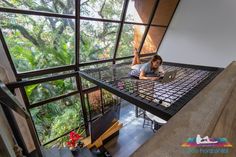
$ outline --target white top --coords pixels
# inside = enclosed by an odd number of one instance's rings
[[[154,115],[149,112],[146,112],[146,116],[152,120],[155,121],[160,124],[164,124],[168,122]]]

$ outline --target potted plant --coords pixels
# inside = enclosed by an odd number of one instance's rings
[[[84,147],[83,146],[83,143],[81,141],[82,136],[79,134],[73,131],[71,133],[70,131],[69,138],[69,142],[68,140],[67,145],[72,152],[73,155],[75,155],[79,154],[80,150],[80,148]]]

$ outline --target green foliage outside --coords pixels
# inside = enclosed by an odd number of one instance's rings
[[[45,143],[56,138],[57,137],[64,134],[64,133],[76,128],[82,124],[83,124],[83,119],[80,102],[79,95],[75,95],[77,96],[68,97],[52,103],[31,109],[31,114],[35,124],[37,132],[42,143]],[[63,137],[65,138],[60,138],[55,145],[59,146],[63,146],[68,137]],[[84,130],[80,130],[81,133]]]
[[[29,99],[29,101],[31,104],[39,102],[53,97],[68,93],[76,90],[77,89],[75,81],[75,80],[74,76],[73,78],[67,78],[62,80],[58,80],[36,84],[29,86],[26,87],[26,92]]]

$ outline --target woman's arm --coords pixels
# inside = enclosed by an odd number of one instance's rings
[[[144,70],[141,70],[139,77],[139,79],[146,80],[153,80],[154,81],[159,79],[161,77],[149,77],[145,76],[145,74]]]
[[[162,66],[161,65],[158,69],[158,73],[159,73],[161,77],[164,77],[165,72]]]

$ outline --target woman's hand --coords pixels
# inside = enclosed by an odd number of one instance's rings
[[[145,72],[143,71],[141,71],[139,78],[139,79],[144,80],[150,80],[155,81],[160,79],[160,77],[149,77],[145,76]]]

